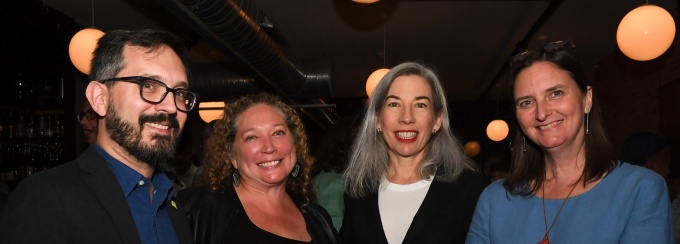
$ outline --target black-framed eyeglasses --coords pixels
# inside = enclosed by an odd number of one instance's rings
[[[83,117],[84,118],[90,121],[95,119],[97,115],[93,109],[91,107],[84,112],[79,113],[81,114],[76,115],[78,121],[82,121]]]
[[[163,82],[155,79],[142,76],[133,76],[129,77],[117,77],[99,81],[100,83],[120,81],[136,83],[139,85],[141,98],[147,102],[154,104],[159,103],[164,100],[166,96],[169,92],[173,94],[175,104],[177,109],[184,112],[188,112],[195,108],[199,95],[184,88],[170,88]]]
[[[522,63],[530,56],[537,51],[552,52],[559,51],[563,50],[575,56],[575,43],[571,40],[559,40],[561,41],[556,41],[546,44],[539,48],[527,50],[517,54],[513,56],[510,60],[510,65],[511,69],[518,64]]]

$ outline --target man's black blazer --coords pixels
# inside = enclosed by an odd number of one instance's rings
[[[26,178],[20,183],[12,194],[0,219],[0,243],[141,243],[140,237],[126,199],[118,181],[113,172],[94,147],[90,147],[75,160],[63,165]],[[191,235],[187,219],[182,210],[169,203],[167,207],[180,243],[191,243]]]
[[[434,180],[431,185],[406,234],[403,243],[425,244],[430,243],[436,244],[445,243],[464,243],[479,195],[487,185],[488,181],[478,173],[465,170],[455,182],[447,183]],[[378,193],[375,192],[359,199],[345,195],[345,212],[340,233],[342,243],[361,243],[388,244],[383,228],[378,207]]]

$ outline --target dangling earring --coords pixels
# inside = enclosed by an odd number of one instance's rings
[[[382,132],[381,128],[377,128],[377,132],[380,133]]]
[[[586,124],[585,133],[586,135],[589,134],[589,113],[586,113]]]
[[[232,177],[233,185],[237,187],[239,186],[239,179],[240,177],[238,173],[238,170],[236,170],[232,173]]]
[[[527,152],[526,145],[526,136],[523,136],[523,139],[522,150],[525,154]]]
[[[297,178],[299,175],[301,167],[300,164],[296,163],[296,164],[291,174],[291,175],[293,178]]]

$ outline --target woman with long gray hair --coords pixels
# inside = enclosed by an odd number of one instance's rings
[[[344,175],[346,188],[345,205],[345,215],[341,231],[342,240],[347,243],[464,243],[478,197],[486,185],[486,180],[477,172],[475,163],[465,155],[461,145],[454,136],[449,124],[449,118],[445,92],[433,70],[418,63],[407,62],[392,68],[378,84],[369,102],[364,119],[353,145],[349,165]]]

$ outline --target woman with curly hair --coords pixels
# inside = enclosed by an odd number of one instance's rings
[[[328,213],[322,208],[312,202],[314,195],[311,184],[313,159],[309,154],[307,138],[302,122],[296,111],[271,94],[247,95],[225,106],[224,115],[214,126],[216,137],[206,160],[206,168],[209,178],[209,186],[191,188],[178,192],[179,205],[186,211],[191,222],[195,243],[337,243],[337,233],[334,229]]]

